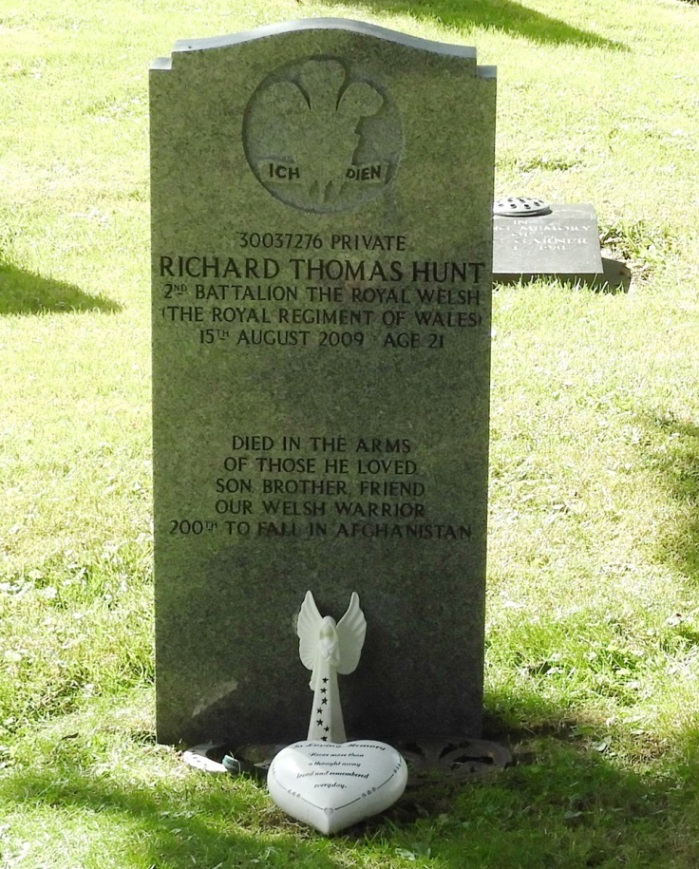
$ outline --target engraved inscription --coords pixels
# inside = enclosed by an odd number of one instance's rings
[[[402,145],[401,126],[397,109],[381,84],[371,80],[349,62],[334,58],[307,58],[276,71],[262,82],[250,99],[244,121],[243,138],[247,160],[255,176],[274,197],[300,210],[321,213],[341,212],[357,208],[382,192],[395,173]]]

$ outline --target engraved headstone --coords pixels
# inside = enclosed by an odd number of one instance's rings
[[[162,741],[292,742],[308,732],[308,674],[298,656],[297,620],[306,589],[312,588],[320,611],[339,620],[354,590],[371,625],[357,670],[342,682],[342,708],[348,737],[393,740],[479,734],[481,724],[484,616],[495,92],[494,69],[477,65],[475,50],[412,38],[374,26],[338,19],[313,19],[226,37],[181,42],[151,69],[154,487],[157,703],[158,738]]]
[[[493,273],[494,280],[504,283],[530,280],[540,277],[554,277],[565,281],[591,284],[604,280],[604,274],[597,219],[594,207],[588,204],[553,204],[548,208],[528,214],[517,211],[508,214],[504,208],[500,212],[496,209],[493,226],[494,232]]]

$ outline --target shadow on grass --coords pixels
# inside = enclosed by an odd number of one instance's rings
[[[441,24],[459,29],[474,27],[497,30],[514,37],[523,37],[542,44],[571,44],[628,51],[625,45],[570,25],[563,21],[538,12],[512,0],[380,0],[358,0],[361,4],[373,13],[380,14],[390,13],[407,15],[421,21]]]
[[[516,698],[491,693],[487,700],[491,711],[486,717],[487,737],[507,742],[516,760],[516,766],[460,790],[450,810],[446,803],[433,809],[454,812],[463,819],[462,830],[445,842],[444,857],[448,866],[517,867],[521,869],[630,866],[693,867],[699,865],[697,770],[699,766],[699,728],[678,732],[669,759],[662,759],[667,749],[650,735],[592,717],[570,718],[539,697]]]
[[[189,869],[193,866],[205,867],[292,866],[340,869],[344,866],[323,854],[321,849],[284,829],[285,822],[281,814],[269,834],[264,830],[266,808],[260,811],[260,818],[246,830],[243,823],[254,813],[249,804],[257,795],[250,795],[250,783],[238,789],[236,779],[193,771],[183,776],[176,776],[176,786],[127,785],[104,776],[86,774],[77,763],[73,766],[65,761],[55,769],[24,770],[5,777],[0,793],[11,804],[51,809],[54,816],[65,814],[65,842],[71,842],[71,826],[81,813],[93,819],[91,827],[95,830],[95,819],[103,818],[103,827],[95,831],[94,851],[98,852],[105,843],[111,841],[110,857],[103,865],[160,869]],[[64,865],[75,865],[76,856],[67,846]]]
[[[330,869],[348,866],[394,865],[393,860],[444,869],[517,867],[521,869],[628,866],[693,867],[699,864],[697,760],[699,733],[677,734],[686,751],[677,751],[674,767],[667,763],[653,774],[631,771],[623,760],[615,760],[615,739],[606,722],[576,722],[563,719],[560,712],[534,694],[520,702],[511,697],[489,697],[491,708],[502,711],[502,718],[490,715],[488,737],[509,742],[518,760],[516,767],[464,783],[440,780],[407,790],[402,799],[386,813],[347,830],[330,845],[323,837],[289,820],[272,805],[261,784],[187,769],[153,785],[110,777],[97,757],[93,775],[84,762],[90,746],[78,746],[79,738],[64,739],[53,758],[43,758],[44,767],[5,770],[0,796],[29,813],[49,808],[53,817],[65,816],[64,841],[71,843],[71,829],[82,829],[81,816],[89,817],[92,831],[102,818],[104,827],[96,831],[92,855],[111,840],[109,866],[185,869],[194,865],[211,869],[254,865]],[[143,733],[133,733],[132,763],[143,763]],[[74,856],[68,844],[65,866]]]
[[[76,312],[82,311],[101,312],[119,312],[123,306],[105,297],[89,295],[75,285],[27,271],[0,260],[0,316],[5,315]]]
[[[667,487],[669,496],[677,504],[676,520],[671,528],[663,529],[661,541],[663,556],[676,566],[695,585],[699,584],[699,425],[687,419],[678,419],[673,414],[662,417],[647,415],[643,420],[652,445],[650,449],[644,447],[643,461],[661,474],[661,478]],[[663,439],[658,443],[659,434]]]

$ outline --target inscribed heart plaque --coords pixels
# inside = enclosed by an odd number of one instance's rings
[[[389,745],[374,741],[331,743],[320,741],[301,741],[285,748],[276,755],[268,771],[268,788],[273,801],[285,812],[296,819],[312,826],[324,834],[330,835],[388,808],[400,798],[407,784],[407,768],[403,756]]]

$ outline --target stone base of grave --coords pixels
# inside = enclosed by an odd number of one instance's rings
[[[456,738],[439,741],[421,742],[398,745],[397,749],[405,758],[409,771],[409,784],[415,785],[440,776],[452,779],[465,779],[479,776],[497,769],[503,769],[514,764],[514,759],[509,750],[503,746],[487,740]]]
[[[474,778],[511,765],[515,762],[510,751],[502,745],[486,740],[455,737],[439,741],[402,743],[396,746],[408,765],[409,776],[408,786],[416,786],[440,778],[460,780]],[[252,745],[234,746],[218,743],[205,743],[183,752],[183,759],[189,765],[200,770],[213,773],[245,774],[265,780],[270,764],[275,756],[285,745]]]

